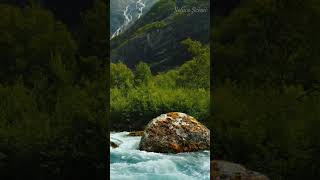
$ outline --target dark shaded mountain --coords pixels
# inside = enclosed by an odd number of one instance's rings
[[[9,4],[19,6],[21,7],[30,4],[30,2],[38,3],[40,5],[52,11],[56,18],[62,21],[70,27],[75,28],[79,26],[81,13],[88,9],[92,8],[95,1],[96,0],[42,0],[0,0],[1,5],[2,4]],[[105,0],[100,0],[103,1]]]
[[[124,32],[111,40],[111,60],[115,62],[119,61],[123,62],[132,68],[140,61],[144,61],[150,65],[153,72],[166,71],[182,64],[190,58],[185,48],[181,43],[185,39],[189,38],[200,41],[204,44],[208,44],[209,40],[209,32],[210,8],[208,0],[159,0],[151,9]],[[184,11],[191,11],[189,12],[178,12],[177,9]]]
[[[212,2],[211,7],[213,8],[213,12],[214,16],[225,16],[230,14],[235,8],[239,6],[240,3],[244,1],[245,0],[227,0],[229,1],[221,0],[216,0]]]

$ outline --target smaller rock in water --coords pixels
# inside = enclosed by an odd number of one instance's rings
[[[163,114],[149,122],[145,129],[144,133],[142,137],[139,145],[139,149],[144,151],[166,153],[171,153],[190,152],[210,149],[210,130],[200,123],[195,118],[184,113],[176,112],[170,112],[172,113]]]
[[[116,148],[120,146],[114,142],[110,141],[110,145],[112,148]]]
[[[242,165],[229,162],[225,161],[224,161],[215,160],[211,161],[211,168],[210,166],[211,172],[211,179],[214,180],[270,180],[269,178],[257,172],[252,171],[248,170],[243,166]]]

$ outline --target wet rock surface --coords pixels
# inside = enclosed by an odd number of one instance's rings
[[[110,141],[110,146],[113,148],[118,148],[123,142],[120,140],[115,138],[111,138]]]
[[[110,145],[112,148],[116,148],[120,146],[114,142],[110,141]]]
[[[126,136],[143,136],[144,132],[145,131],[131,131],[133,132],[128,132],[130,133]]]
[[[166,153],[171,153],[190,152],[210,149],[210,130],[200,123],[195,118],[184,113],[176,112],[170,112],[172,113],[163,114],[149,122],[145,129],[144,133],[142,137],[139,145],[139,149],[144,151]]]
[[[267,177],[257,172],[246,169],[245,167],[239,164],[229,162],[220,160],[213,160],[210,165],[212,166],[210,167],[211,173],[211,180],[271,180]]]

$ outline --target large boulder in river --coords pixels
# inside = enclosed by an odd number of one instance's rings
[[[163,114],[148,123],[145,129],[139,145],[139,149],[145,151],[167,153],[173,153],[188,152],[204,150],[210,150],[210,130],[203,125],[194,118],[184,113],[176,112],[170,112],[172,113]]]

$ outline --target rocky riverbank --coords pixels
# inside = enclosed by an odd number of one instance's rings
[[[125,136],[135,138],[141,138],[137,146],[142,152],[171,153],[198,152],[210,150],[210,130],[203,125],[193,117],[181,112],[172,112],[163,114],[151,120],[143,131],[133,131],[126,134]],[[243,165],[221,160],[214,160],[210,162],[210,179],[213,180],[271,180],[263,174],[250,170],[246,169]],[[115,142],[111,141],[111,147],[116,148],[120,146],[119,142]]]

